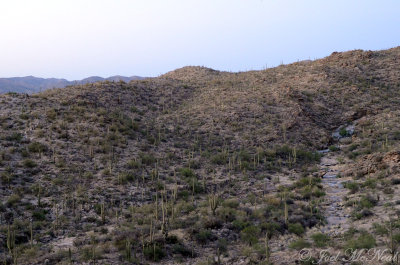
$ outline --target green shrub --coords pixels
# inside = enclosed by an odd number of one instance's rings
[[[359,187],[358,183],[354,182],[346,182],[345,184],[344,182],[344,187],[348,189],[349,189],[352,194],[356,193],[359,189]]]
[[[141,165],[139,161],[134,160],[130,160],[129,162],[128,160],[127,167],[129,169],[133,169],[140,168]]]
[[[363,183],[362,184],[363,187],[367,187],[371,189],[375,189],[377,185],[377,180],[372,178],[369,178]]]
[[[30,144],[29,143],[28,149],[30,152],[37,153],[41,153],[46,151],[47,149],[48,148],[44,145],[38,142],[34,142]]]
[[[389,233],[388,228],[381,224],[377,223],[373,223],[373,227],[375,231],[376,234],[382,236],[387,235]]]
[[[241,239],[245,242],[249,244],[251,246],[257,243],[258,241],[258,237],[260,233],[260,228],[252,225],[253,226],[249,226],[243,229],[240,234],[241,234]]]
[[[227,158],[225,154],[226,153],[221,153],[217,154],[211,157],[211,162],[214,164],[223,165],[227,163]]]
[[[238,200],[236,199],[230,199],[226,200],[221,204],[225,207],[233,208],[234,209],[238,208],[240,204]]]
[[[20,202],[21,201],[21,197],[17,194],[13,194],[9,196],[7,200],[7,204],[8,206],[12,206]]]
[[[349,136],[349,134],[347,130],[345,129],[347,128],[341,128],[339,132],[339,133],[341,137],[345,137]]]
[[[50,120],[55,120],[57,116],[57,112],[53,109],[49,110],[46,112],[47,119]]]
[[[345,245],[346,248],[349,249],[368,249],[373,248],[376,244],[375,238],[370,234],[368,232],[364,232],[356,238],[352,238],[347,241]]]
[[[292,224],[291,222],[288,226],[288,231],[291,233],[293,233],[299,236],[303,234],[305,232],[304,227],[299,223]]]
[[[305,248],[309,248],[311,245],[310,243],[305,240],[301,238],[295,241],[293,241],[289,244],[289,248],[296,249],[296,250],[300,250]]]
[[[141,154],[140,156],[142,164],[146,165],[150,165],[154,164],[157,161],[155,157],[151,154]]]
[[[197,242],[201,244],[205,244],[210,240],[211,240],[213,236],[212,235],[211,231],[207,229],[202,229],[204,230],[201,230],[197,233],[195,234],[195,238]]]
[[[246,162],[251,162],[251,157],[249,153],[245,150],[241,150],[238,154],[238,158],[243,162],[245,161]]]
[[[372,208],[377,205],[377,200],[370,195],[367,195],[362,197],[359,202],[359,206],[362,208]]]
[[[179,169],[180,174],[184,177],[187,178],[197,177],[196,176],[195,174],[192,170],[188,168],[183,168]]]
[[[135,174],[132,172],[123,172],[118,175],[119,181],[123,184],[127,183],[128,182],[132,182],[137,179],[136,178]]]
[[[372,211],[368,210],[370,209],[365,209],[359,210],[355,209],[357,210],[353,211],[352,216],[355,220],[359,220],[363,218],[368,217],[373,215]]]
[[[89,171],[86,171],[83,175],[84,178],[87,179],[92,179],[93,177],[93,173]]]
[[[233,228],[238,231],[240,231],[249,226],[250,226],[250,223],[239,219],[232,221]]]
[[[38,209],[34,211],[33,210],[32,217],[34,221],[42,221],[46,220],[46,211],[42,209]]]
[[[12,133],[11,135],[6,137],[6,140],[11,141],[19,142],[21,141],[23,137],[22,134],[18,133]]]
[[[334,146],[336,145],[331,145],[330,147],[329,145],[329,150],[333,152],[341,150],[338,148],[340,147]]]
[[[313,239],[315,246],[320,247],[324,247],[329,243],[330,239],[328,235],[321,233],[316,233],[311,236],[312,240]]]
[[[172,252],[175,254],[179,254],[183,256],[183,257],[187,257],[191,256],[192,252],[181,243],[177,243],[172,246]]]
[[[37,166],[37,165],[33,160],[29,159],[25,159],[23,162],[24,167],[29,168],[33,168]]]

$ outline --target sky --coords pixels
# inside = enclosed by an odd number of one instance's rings
[[[116,75],[158,76],[174,69],[189,65],[198,65],[226,71],[242,71],[262,69],[301,60],[322,58],[334,52],[356,49],[373,50],[385,49],[400,46],[400,0],[218,0],[34,0],[1,0],[0,5],[0,77],[27,76],[66,78],[73,80],[95,75],[105,77]]]

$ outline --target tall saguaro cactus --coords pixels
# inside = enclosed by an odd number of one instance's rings
[[[208,199],[210,208],[212,212],[212,213],[215,217],[216,213],[216,209],[218,208],[219,204],[219,196],[216,194],[214,193],[210,195]]]

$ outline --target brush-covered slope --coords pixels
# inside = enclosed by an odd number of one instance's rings
[[[69,81],[65,79],[49,78],[40,78],[32,76],[22,77],[4,78],[0,78],[0,94],[13,92],[16,93],[35,93],[54,88],[62,88],[71,85],[93,83],[101,81],[121,81],[128,82],[132,80],[140,80],[145,78],[137,76],[126,77],[117,75],[106,78],[95,76],[89,77],[81,80]]]
[[[16,258],[19,264],[87,264],[94,261],[99,264],[160,263],[200,264],[221,255],[227,264],[259,262],[265,259],[262,242],[267,230],[272,241],[273,255],[284,256],[290,252],[287,241],[298,233],[324,223],[324,211],[309,211],[309,202],[324,197],[324,192],[315,170],[321,154],[315,152],[336,143],[331,133],[340,126],[363,120],[394,120],[400,107],[400,47],[389,50],[373,52],[360,50],[334,54],[321,60],[295,63],[261,71],[230,73],[199,67],[185,67],[156,78],[128,82],[108,82],[71,86],[31,95],[9,94],[0,96],[0,170],[1,178],[0,199],[0,258],[10,263]],[[397,147],[396,132],[389,129],[387,134],[393,148]],[[384,138],[374,139],[378,146]],[[356,126],[356,138],[361,127]]]

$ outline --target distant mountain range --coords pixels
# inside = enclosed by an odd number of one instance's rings
[[[33,93],[53,88],[62,88],[71,85],[91,83],[102,81],[118,81],[122,80],[123,81],[128,82],[132,80],[137,80],[144,79],[144,77],[134,76],[128,77],[116,75],[107,78],[103,78],[98,76],[94,76],[90,77],[80,80],[69,81],[65,79],[49,78],[40,78],[32,76],[22,77],[4,78],[0,78],[0,94],[9,92],[26,93]]]

